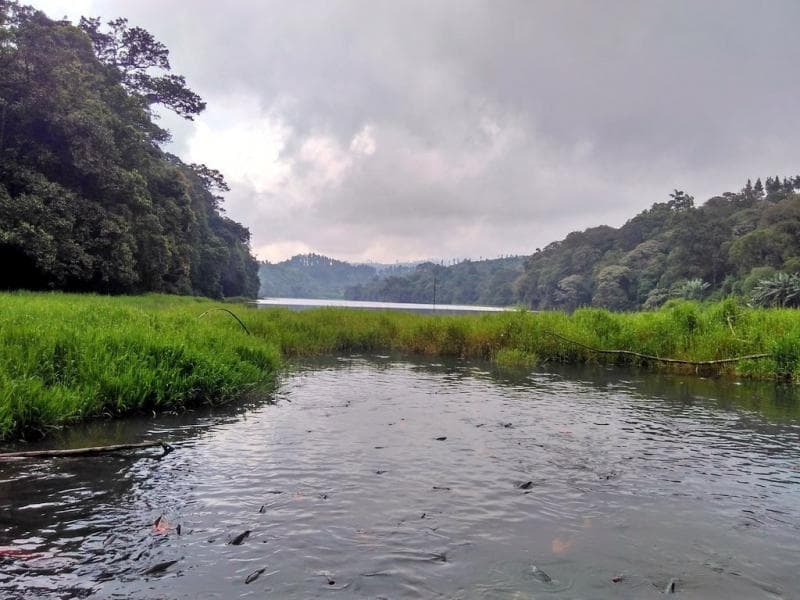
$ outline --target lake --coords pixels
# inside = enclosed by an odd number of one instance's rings
[[[501,312],[512,308],[466,305],[440,304],[409,303],[347,300],[289,298],[262,298],[255,301],[259,306],[282,307],[298,310],[326,307],[334,307],[373,310],[397,310],[413,312],[453,314],[460,314],[482,312]]]
[[[800,583],[800,412],[796,390],[772,385],[684,378],[597,367],[499,371],[486,362],[430,361],[384,356],[346,356],[294,364],[272,398],[253,399],[220,410],[95,423],[73,429],[50,443],[79,446],[157,439],[168,439],[177,449],[163,458],[150,451],[85,458],[0,463],[1,545],[36,553],[27,557],[0,557],[0,595],[4,598],[452,598],[475,599],[558,598],[662,598],[672,584],[678,598],[796,598]]]

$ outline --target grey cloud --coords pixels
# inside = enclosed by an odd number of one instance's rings
[[[576,228],[603,223],[618,224],[679,186],[702,198],[740,186],[748,176],[792,173],[800,120],[796,105],[800,84],[794,74],[800,43],[796,34],[800,4],[790,0],[769,2],[668,0],[591,2],[571,1],[532,2],[441,0],[437,2],[380,0],[263,2],[184,0],[101,0],[93,8],[105,17],[124,15],[152,31],[172,49],[173,64],[213,106],[236,92],[256,97],[263,112],[280,118],[292,130],[283,152],[300,190],[311,176],[298,157],[305,142],[314,136],[331,136],[344,150],[366,125],[373,126],[378,148],[373,155],[357,157],[338,184],[308,189],[308,206],[291,213],[278,197],[261,194],[238,182],[228,202],[230,214],[251,227],[255,247],[281,241],[300,241],[315,249],[354,259],[379,246],[399,259],[448,252],[459,256],[531,251]],[[479,125],[485,117],[509,134],[509,141],[491,155],[492,139]],[[440,175],[421,172],[425,155],[440,161]],[[183,150],[190,130],[176,129],[176,151]],[[483,169],[464,167],[472,158],[485,163]]]

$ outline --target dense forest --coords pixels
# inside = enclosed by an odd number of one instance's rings
[[[277,263],[264,262],[259,265],[259,275],[261,283],[259,294],[262,297],[341,299],[345,298],[345,292],[349,287],[361,285],[393,275],[401,275],[413,270],[413,265],[405,264],[388,265],[376,263],[370,264],[352,264],[316,254],[302,254]]]
[[[532,307],[571,310],[579,306],[592,305],[618,310],[656,307],[673,297],[704,299],[736,295],[750,299],[756,291],[764,291],[764,284],[786,282],[790,297],[772,303],[791,304],[791,285],[800,269],[800,194],[800,177],[787,178],[769,177],[764,181],[748,182],[740,192],[713,197],[701,206],[695,206],[692,196],[676,190],[667,202],[657,203],[618,228],[601,226],[569,234],[564,240],[553,243],[529,257],[522,276],[514,285],[518,300]]]
[[[119,18],[104,25],[97,19],[82,19],[78,25],[49,19],[41,12],[8,0],[0,0],[0,262],[3,266],[0,289],[54,289],[116,293],[155,291],[222,296],[254,296],[258,289],[257,263],[249,251],[249,230],[222,214],[220,194],[228,189],[220,173],[203,165],[188,165],[161,149],[170,134],[155,123],[159,106],[190,119],[205,108],[205,102],[187,87],[184,77],[171,73],[167,49],[147,32]]]
[[[348,287],[345,292],[346,299],[406,302],[455,304],[510,305],[516,302],[514,282],[522,275],[524,257],[508,257],[476,261],[466,260],[447,266],[426,262],[419,265],[411,272],[405,275],[397,274],[363,284]]]
[[[347,288],[347,298],[392,301],[430,302],[433,297],[433,281],[437,280],[437,302],[504,305],[523,304],[535,309],[573,310],[582,306],[597,306],[616,310],[653,309],[672,298],[717,299],[734,294],[759,304],[792,306],[800,303],[800,177],[784,178],[773,176],[747,183],[741,191],[714,197],[697,207],[692,196],[676,189],[665,202],[656,203],[618,228],[600,226],[573,233],[524,259],[464,262],[448,267],[425,263],[409,274]]]

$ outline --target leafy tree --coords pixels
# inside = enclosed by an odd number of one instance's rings
[[[169,50],[144,29],[137,27],[130,27],[126,18],[118,18],[107,22],[107,31],[101,31],[101,19],[81,17],[79,26],[90,38],[97,58],[113,70],[126,90],[142,99],[148,105],[161,104],[183,117],[190,120],[205,109],[206,104],[199,96],[188,88],[184,77],[170,73]]]
[[[249,233],[242,226],[219,215],[220,193],[226,189],[219,173],[201,165],[187,166],[157,146],[168,135],[154,124],[149,108],[153,101],[172,102],[167,98],[145,97],[146,82],[162,76],[149,70],[168,67],[166,49],[145,32],[118,20],[109,34],[101,33],[98,26],[75,27],[65,21],[53,21],[37,10],[6,0],[0,1],[0,263],[11,266],[1,273],[0,288],[61,289],[112,293],[154,291],[219,295],[254,295],[257,290],[257,266],[249,251]],[[176,110],[199,111],[202,103],[184,104],[172,103]],[[187,103],[192,97],[187,89],[181,92]]]

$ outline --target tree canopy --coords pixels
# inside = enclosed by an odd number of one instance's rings
[[[219,193],[228,189],[220,173],[203,165],[188,165],[159,147],[170,135],[155,124],[152,106],[158,103],[189,119],[203,110],[205,103],[186,86],[184,78],[169,72],[168,50],[144,30],[128,26],[126,19],[111,20],[104,29],[99,19],[82,19],[79,26],[47,18],[44,13],[8,0],[0,0],[0,262],[3,266],[0,288],[56,289],[118,293],[157,291],[214,296],[256,295],[258,287],[257,264],[250,252],[248,229],[221,214]]]

